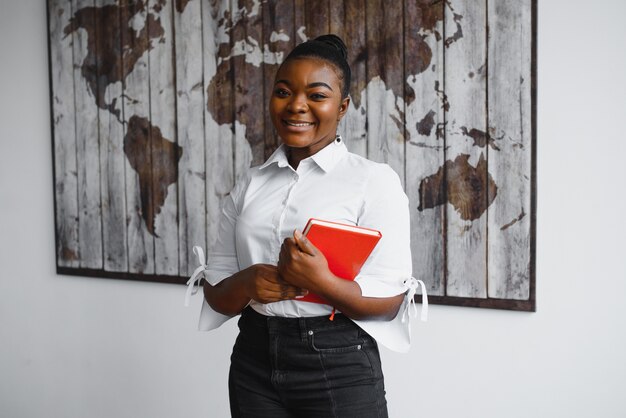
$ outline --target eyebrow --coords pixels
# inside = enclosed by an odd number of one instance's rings
[[[324,87],[330,90],[330,91],[334,91],[333,90],[327,83],[321,82],[313,82],[306,86],[307,88]],[[286,80],[280,79],[282,80],[277,80],[275,84],[284,83],[282,84],[290,85],[290,83]]]

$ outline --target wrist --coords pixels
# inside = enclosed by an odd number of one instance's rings
[[[315,285],[313,289],[307,289],[310,291],[330,300],[335,298],[337,293],[338,288],[344,280],[334,275],[329,269],[327,272],[318,276],[314,282]]]

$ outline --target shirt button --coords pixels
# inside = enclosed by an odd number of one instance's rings
[[[362,346],[360,345],[358,345],[357,348],[359,350],[361,350]]]
[[[314,334],[315,333],[311,330],[309,330],[308,332],[308,336],[309,334],[310,336]]]

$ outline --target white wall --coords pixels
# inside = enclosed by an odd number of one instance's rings
[[[586,1],[542,0],[539,7],[538,176],[537,313],[528,313],[432,306],[430,323],[414,326],[416,344],[408,356],[383,351],[391,417],[626,417],[626,307],[625,200],[622,190],[626,184],[626,104],[625,2],[621,0]],[[51,141],[50,137],[45,2],[40,0],[0,0],[0,319],[0,417],[227,417],[228,411],[226,383],[229,351],[235,335],[234,323],[210,334],[195,333],[197,309],[182,308],[182,286],[55,275]]]

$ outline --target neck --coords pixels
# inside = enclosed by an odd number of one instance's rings
[[[286,144],[286,149],[287,159],[291,167],[296,171],[300,162],[305,159],[315,154],[334,142],[339,135],[335,135],[327,143],[320,148],[313,152],[310,147],[306,147],[300,148],[288,146]]]

